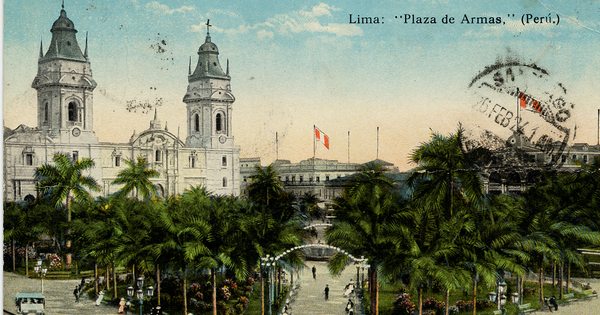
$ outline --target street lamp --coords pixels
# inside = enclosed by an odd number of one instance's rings
[[[270,257],[268,254],[266,257],[260,259],[262,260],[261,265],[265,269],[265,273],[266,273],[268,277],[269,293],[267,304],[268,304],[268,314],[271,315],[272,313],[272,301],[274,300],[273,283],[272,278],[271,271],[275,265],[275,261],[274,257]]]
[[[43,279],[48,270],[48,268],[42,266],[42,259],[38,259],[34,268],[34,270],[36,273],[41,275],[41,292],[43,295],[44,291]]]
[[[502,281],[497,282],[497,309],[499,309],[503,307],[506,301],[506,296],[505,296],[507,284],[506,283],[504,280],[500,280]]]
[[[144,292],[142,288],[145,280],[143,276],[141,276],[136,279],[136,285],[138,289],[135,293],[137,299],[138,299],[140,306],[140,315],[142,315],[143,306]],[[146,295],[150,300],[153,296],[154,292],[154,288],[152,286],[148,286],[146,289]],[[133,297],[134,293],[134,287],[130,285],[127,289],[127,294],[130,301]]]

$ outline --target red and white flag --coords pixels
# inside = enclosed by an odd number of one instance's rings
[[[528,105],[528,103],[530,103],[534,110],[541,114],[542,114],[542,110],[539,102],[534,99],[531,97],[523,93],[519,92],[519,102],[521,107],[525,109],[527,109]]]
[[[313,127],[315,128],[315,135],[316,139],[323,143],[326,148],[329,149],[329,137],[318,128],[317,127]]]

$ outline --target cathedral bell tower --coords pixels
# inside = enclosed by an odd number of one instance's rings
[[[205,154],[206,168],[206,188],[215,194],[230,195],[240,195],[239,176],[239,148],[234,145],[234,138],[232,132],[232,105],[235,99],[231,91],[228,63],[225,73],[222,69],[218,59],[219,52],[217,47],[211,40],[209,31],[210,25],[208,20],[207,24],[207,33],[205,41],[200,47],[198,51],[199,58],[195,70],[191,72],[191,58],[188,73],[188,88],[183,100],[187,106],[187,130],[186,147],[199,149]]]
[[[38,128],[43,131],[57,143],[94,143],[98,142],[93,130],[93,91],[97,85],[92,76],[90,64],[87,53],[87,35],[85,53],[82,52],[76,38],[77,31],[73,23],[68,17],[63,5],[59,17],[53,24],[51,29],[52,37],[50,45],[45,55],[41,43],[38,63],[38,72],[31,86],[36,89],[38,94]]]
[[[210,25],[207,21],[207,35],[205,41],[198,50],[198,62],[193,73],[191,71],[191,59],[188,80],[189,84],[183,100],[187,105],[187,126],[188,132],[186,140],[186,146],[200,148],[224,148],[233,146],[232,124],[231,120],[232,112],[232,105],[235,99],[231,92],[229,69],[228,65],[225,73],[222,69],[218,59],[219,52],[217,46],[212,42],[208,29]]]

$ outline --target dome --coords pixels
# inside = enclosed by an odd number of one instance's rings
[[[203,52],[213,52],[218,53],[218,50],[217,45],[211,42],[211,37],[209,36],[207,36],[204,44],[201,45],[198,51],[199,54]]]
[[[67,17],[66,10],[62,9],[59,17],[53,24],[51,31],[59,30],[72,30],[76,32],[75,28],[74,27],[74,23],[68,18]]]

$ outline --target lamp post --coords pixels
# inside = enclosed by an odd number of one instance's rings
[[[135,294],[139,302],[140,306],[140,315],[142,315],[144,294],[143,285],[145,280],[143,276],[141,276],[136,279],[136,285],[138,289],[135,292]],[[154,289],[151,285],[146,288],[146,296],[150,299],[152,298],[154,293]],[[131,299],[132,299],[134,294],[134,287],[130,285],[127,289],[127,294],[130,300]]]
[[[41,292],[43,295],[44,291],[43,279],[48,270],[47,267],[43,267],[42,264],[42,259],[38,259],[34,268],[34,271],[38,274],[40,274],[41,280]]]
[[[507,284],[506,283],[504,280],[500,280],[502,281],[497,282],[497,309],[501,309],[504,305],[506,301],[506,296],[505,296]]]
[[[275,262],[275,258],[268,255],[265,256],[267,257],[261,258],[262,259],[261,265],[265,270],[266,275],[267,273],[267,278],[269,290],[268,300],[267,303],[268,307],[267,314],[270,315],[272,314],[272,303],[274,299],[274,295],[273,280],[272,270],[274,270]]]

